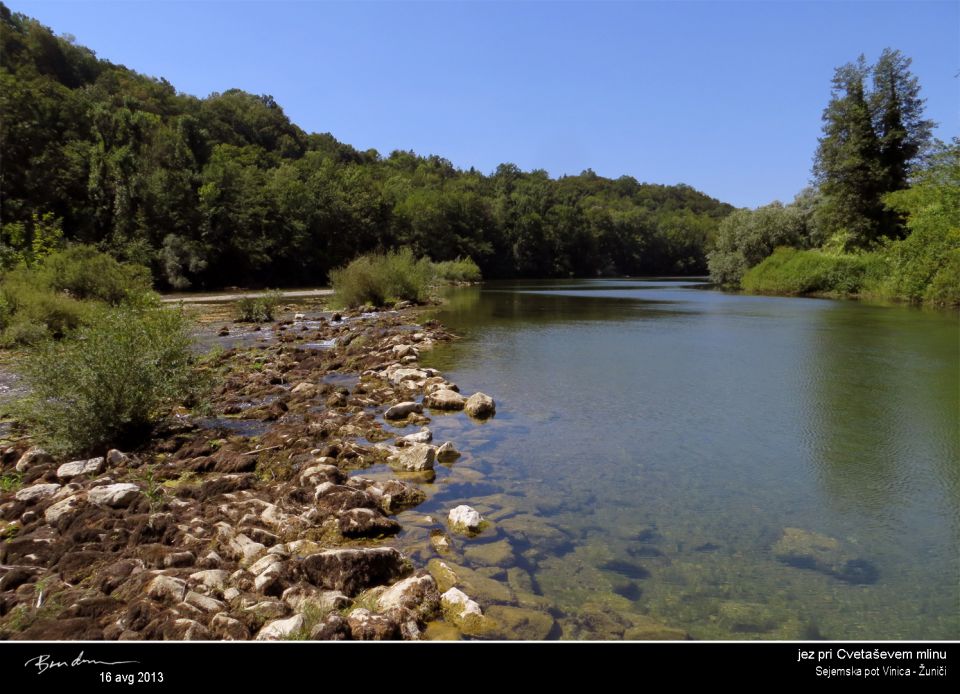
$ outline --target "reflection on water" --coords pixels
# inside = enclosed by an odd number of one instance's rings
[[[438,348],[424,359],[469,392],[481,389],[497,398],[498,417],[481,425],[462,416],[436,416],[431,426],[438,440],[453,439],[468,455],[438,479],[437,492],[421,510],[438,514],[460,502],[471,503],[496,521],[495,533],[464,543],[459,561],[507,585],[515,594],[538,593],[561,615],[564,637],[615,637],[624,631],[598,628],[596,614],[652,615],[702,638],[960,638],[957,543],[960,520],[958,329],[955,315],[827,300],[739,296],[704,290],[689,281],[598,280],[586,281],[503,283],[455,291],[437,317],[466,338]],[[826,544],[797,561],[789,543]]]

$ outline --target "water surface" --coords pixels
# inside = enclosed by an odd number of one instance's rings
[[[501,525],[490,540],[508,537],[516,557],[485,571],[502,581],[526,571],[525,585],[548,600],[555,614],[572,616],[592,608],[652,616],[706,638],[960,639],[958,536],[960,529],[960,336],[956,314],[830,300],[744,296],[708,290],[689,280],[587,280],[577,281],[497,283],[455,291],[437,317],[464,339],[437,348],[422,361],[441,370],[466,393],[481,389],[497,399],[498,416],[483,425],[461,415],[433,417],[437,440],[452,439],[469,454],[438,479],[438,492],[419,510],[441,515],[458,502],[473,503]],[[787,527],[832,537],[846,556],[871,568],[854,581],[778,560],[773,549]],[[542,548],[526,544],[516,532],[537,518],[563,533]]]

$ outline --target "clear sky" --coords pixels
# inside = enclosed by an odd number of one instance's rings
[[[631,175],[644,182],[686,183],[734,205],[755,206],[777,199],[788,201],[807,183],[834,68],[864,53],[871,62],[889,45],[911,57],[939,137],[947,139],[960,133],[960,2],[582,2],[157,2],[60,2],[5,0],[11,9],[33,16],[59,34],[70,33],[101,57],[149,75],[166,78],[180,91],[201,96],[235,87],[274,97],[292,120],[307,131],[326,132],[361,149],[375,148],[385,155],[396,148],[444,156],[457,166],[491,172],[500,162],[512,162],[526,170],[541,168],[555,176],[591,168],[603,176]]]

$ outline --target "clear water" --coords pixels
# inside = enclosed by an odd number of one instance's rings
[[[502,283],[454,291],[436,317],[464,338],[424,355],[423,363],[440,369],[466,393],[481,390],[497,399],[497,417],[483,424],[459,415],[433,416],[435,440],[453,439],[467,455],[441,471],[429,502],[415,511],[440,516],[459,502],[472,504],[496,522],[493,533],[478,544],[507,537],[516,556],[485,573],[502,581],[511,566],[529,574],[528,586],[548,600],[555,614],[571,616],[591,607],[653,616],[700,638],[960,639],[960,416],[960,333],[956,314],[831,300],[743,296],[707,290],[690,281],[589,280],[581,281]],[[776,560],[772,547],[787,527],[834,537],[849,556],[869,562],[878,571],[874,583],[855,584]],[[542,548],[518,538],[516,530],[540,520],[561,533]],[[478,568],[465,541],[458,561]]]

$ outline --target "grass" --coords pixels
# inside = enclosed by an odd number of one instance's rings
[[[0,492],[12,492],[17,491],[22,487],[23,477],[23,473],[14,471],[11,471],[0,476]]]

